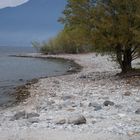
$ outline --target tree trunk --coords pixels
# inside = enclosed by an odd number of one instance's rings
[[[123,61],[123,67],[122,72],[126,73],[127,72],[131,70],[132,70],[132,57],[131,48],[128,48],[124,50],[123,58],[124,56]]]
[[[131,48],[127,47],[129,48],[122,49],[122,46],[121,45],[117,45],[116,50],[117,60],[120,65],[122,72],[122,73],[126,73],[131,70],[132,70],[132,53]]]

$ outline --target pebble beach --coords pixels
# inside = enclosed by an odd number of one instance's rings
[[[54,57],[67,59],[72,60],[79,65],[83,67],[80,72],[76,73],[53,77],[43,78],[39,79],[37,83],[31,85],[29,89],[30,97],[23,102],[22,102],[17,106],[8,108],[4,110],[0,110],[0,140],[93,140],[93,138],[96,140],[140,140],[140,77],[134,76],[136,77],[121,78],[115,74],[121,72],[116,63],[112,61],[110,57],[106,55],[105,56],[97,55],[93,53],[88,54],[68,55],[52,55],[47,56],[39,54],[29,54],[29,56],[38,57]],[[138,68],[140,59],[139,59],[132,64]]]

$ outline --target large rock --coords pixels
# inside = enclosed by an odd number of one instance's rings
[[[86,118],[82,115],[73,115],[75,116],[70,116],[70,118],[68,120],[68,124],[72,124],[77,125],[86,124]]]
[[[114,102],[108,100],[103,103],[105,107],[106,106],[113,106],[114,104]]]

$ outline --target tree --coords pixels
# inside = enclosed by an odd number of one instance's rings
[[[40,52],[45,54],[49,54],[70,53],[75,54],[77,53],[90,52],[92,48],[90,46],[86,46],[89,44],[85,44],[85,37],[84,39],[85,30],[82,30],[78,28],[74,29],[73,30],[69,29],[66,28],[61,31],[54,37],[50,39],[46,42],[39,43],[37,42],[33,42],[32,44],[35,49]]]
[[[95,0],[67,0],[67,4],[64,11],[63,12],[63,17],[62,17],[58,20],[65,25],[64,29],[67,30],[67,34],[68,32],[72,32],[78,30],[80,35],[81,31],[84,39],[85,40],[82,40],[83,45],[87,44],[91,44],[90,43],[91,32],[94,25],[93,26],[92,20],[94,15],[93,14],[93,9],[95,5]],[[77,34],[79,37],[78,33]],[[79,41],[81,40],[76,40]]]
[[[123,73],[125,73],[131,70],[132,70],[132,61],[140,56],[140,5],[140,1],[138,0],[96,0],[98,1],[92,0],[68,0],[67,3],[66,7],[63,13],[63,17],[59,20],[65,25],[65,28],[75,29],[76,28],[81,28],[81,29],[86,31],[84,35],[86,39],[84,40],[89,42],[87,43],[91,45],[98,51],[103,52],[109,52],[116,55],[115,56],[116,60],[119,64],[121,68]]]

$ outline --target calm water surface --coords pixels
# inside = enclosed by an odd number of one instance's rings
[[[1,106],[12,103],[15,101],[14,96],[11,96],[10,94],[14,87],[18,86],[16,85],[21,85],[34,78],[44,77],[49,76],[53,76],[65,74],[71,64],[66,62],[67,61],[63,61],[51,59],[47,59],[31,58],[10,57],[7,55],[12,54],[25,53],[35,51],[31,48],[7,47],[0,47],[0,106]]]

